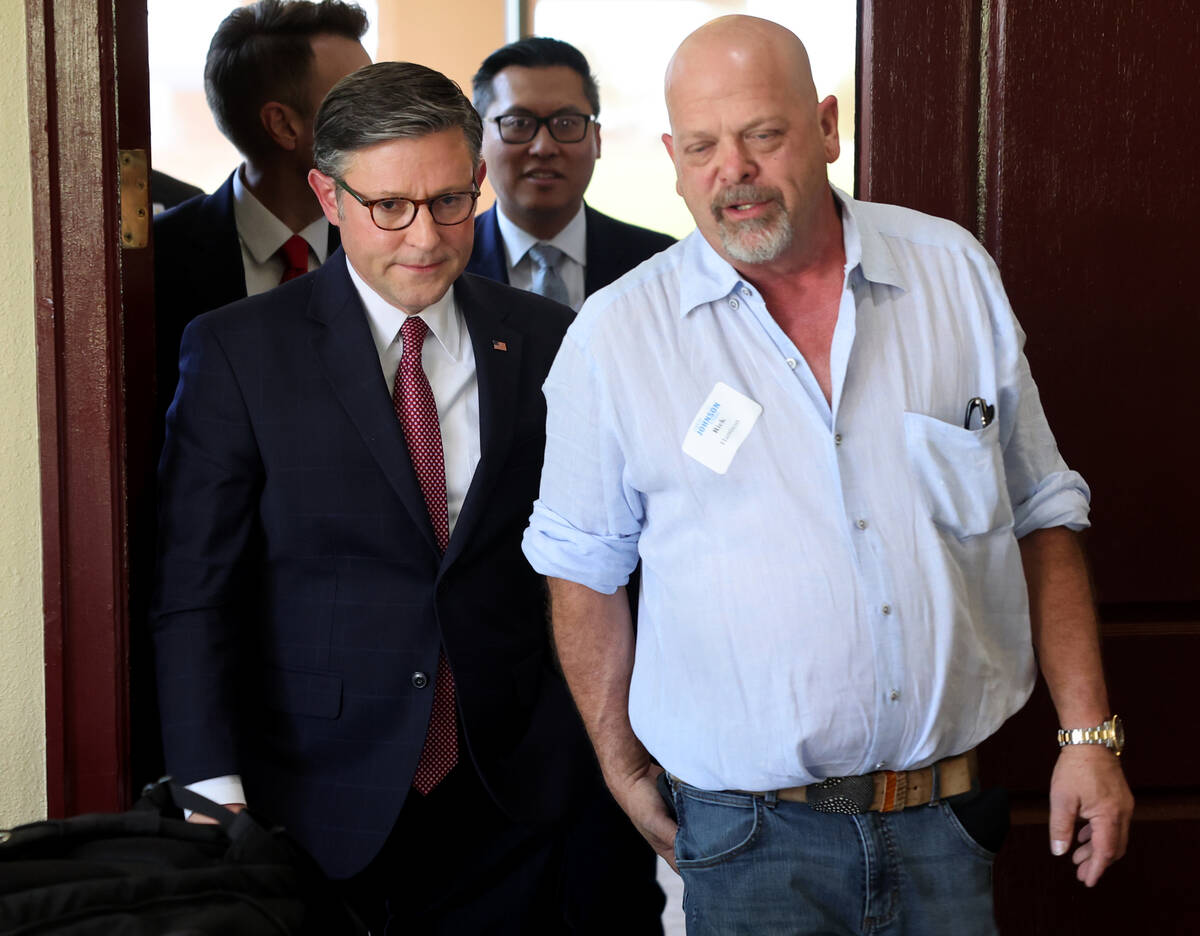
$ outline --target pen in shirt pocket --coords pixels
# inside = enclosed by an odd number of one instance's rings
[[[969,430],[975,428],[982,429],[987,427],[993,420],[995,413],[995,406],[991,405],[982,397],[972,397],[967,404],[963,427]],[[972,426],[973,417],[977,412],[979,416],[978,426]]]

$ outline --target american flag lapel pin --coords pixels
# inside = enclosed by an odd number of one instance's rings
[[[492,346],[493,350],[501,351],[503,352],[507,351],[507,346],[506,342],[494,339],[492,341]]]

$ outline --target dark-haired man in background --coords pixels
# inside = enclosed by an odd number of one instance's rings
[[[585,205],[583,198],[601,151],[598,86],[584,55],[568,43],[548,38],[527,38],[500,48],[486,58],[473,78],[474,105],[484,119],[484,155],[498,205],[476,217],[475,245],[468,271],[554,298],[578,310],[585,298],[674,242],[669,236],[615,220]]]
[[[164,416],[176,388],[181,335],[189,322],[204,312],[277,286],[280,282],[319,266],[338,245],[338,230],[327,223],[305,177],[312,166],[312,122],[321,100],[338,79],[370,61],[359,40],[369,25],[361,8],[338,0],[263,0],[235,8],[221,23],[210,42],[204,73],[207,99],[218,127],[245,159],[214,193],[186,195],[153,218],[156,404],[152,429],[153,445],[143,470],[152,479],[164,428]],[[148,780],[161,773],[155,743],[144,739],[135,744],[140,764],[134,769]],[[138,548],[133,555],[135,617],[141,621],[143,565],[148,579],[153,559]],[[145,680],[147,668],[136,665],[148,648],[142,629],[133,634],[134,670]],[[154,722],[148,701],[142,698],[136,716]],[[159,172],[151,180],[151,197],[162,202]],[[139,512],[134,525],[153,527],[153,517]],[[152,545],[155,537],[148,531],[134,540]],[[134,728],[137,735],[157,734]],[[135,679],[135,697],[142,693]]]
[[[468,271],[546,296],[579,309],[584,299],[675,242],[672,237],[613,219],[584,204],[583,197],[600,154],[599,91],[586,58],[576,47],[557,39],[535,37],[511,43],[488,55],[473,78],[474,104],[484,122],[483,151],[498,204],[475,218],[475,243]],[[577,816],[565,857],[568,915],[589,932],[661,933],[661,913],[665,899],[655,880],[655,855],[600,783],[590,801]],[[637,572],[628,587],[636,608]],[[623,895],[619,908],[612,899],[614,892]]]
[[[290,278],[316,268],[338,245],[337,229],[326,222],[306,178],[312,166],[313,121],[319,104],[336,81],[371,61],[359,41],[369,26],[360,7],[335,0],[313,3],[306,0],[263,0],[231,11],[213,36],[205,64],[205,94],[218,127],[245,159],[214,194],[192,198],[154,218],[156,333],[160,413],[170,401],[176,383],[179,342],[184,327],[200,313],[269,289]]]

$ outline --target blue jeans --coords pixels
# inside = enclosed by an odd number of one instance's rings
[[[972,839],[946,802],[889,813],[870,812],[855,816],[820,813],[803,804],[735,793],[703,791],[676,781],[671,786],[680,829],[675,844],[676,860],[684,882],[684,906],[688,936],[853,936],[994,936],[992,868],[994,854]]]

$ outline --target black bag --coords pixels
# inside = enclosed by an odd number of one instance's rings
[[[0,833],[0,934],[86,936],[264,936],[291,934],[366,936],[367,929],[341,901],[312,858],[281,829],[266,829],[246,811],[237,814],[165,779],[147,787],[135,809],[121,814],[96,814],[31,823]],[[220,825],[200,825],[162,814],[173,804],[215,818]]]

